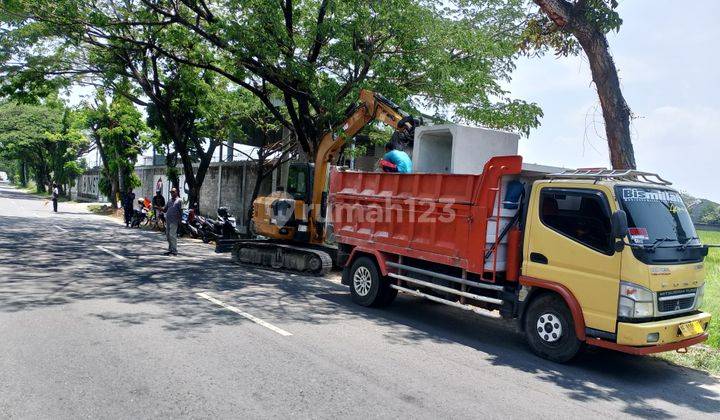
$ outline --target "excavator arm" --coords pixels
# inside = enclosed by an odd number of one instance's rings
[[[360,90],[360,100],[340,127],[325,134],[318,147],[314,168],[314,177],[311,200],[308,221],[309,238],[312,243],[324,243],[324,233],[319,218],[325,216],[320,214],[323,207],[324,192],[327,185],[329,164],[337,159],[338,154],[347,140],[352,138],[371,121],[379,121],[397,130],[410,130],[414,128],[411,123],[400,123],[407,115],[393,102],[379,94],[366,90]]]
[[[326,235],[322,221],[325,209],[325,189],[328,182],[328,166],[336,160],[344,144],[370,122],[379,121],[394,128],[397,133],[412,136],[415,122],[396,105],[381,95],[363,89],[360,93],[360,101],[348,111],[346,120],[342,124],[324,135],[317,149],[314,166],[307,164],[293,164],[288,175],[294,178],[292,189],[288,179],[288,191],[257,198],[254,203],[253,225],[256,232],[269,239],[234,241],[232,248],[233,260],[239,263],[267,266],[321,275],[327,273],[333,266],[331,254],[324,245]],[[293,172],[293,168],[303,168]],[[292,193],[292,198],[288,198],[288,193]]]

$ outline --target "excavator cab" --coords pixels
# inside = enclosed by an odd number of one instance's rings
[[[267,196],[259,197],[253,202],[253,213],[252,228],[255,234],[277,239],[300,242],[309,242],[309,235],[307,221],[307,214],[310,208],[313,187],[314,167],[313,163],[294,162],[289,165],[287,185],[286,190],[278,190]]]
[[[289,166],[287,185],[286,191],[293,199],[309,203],[311,202],[313,179],[313,173],[314,167],[313,163],[295,162]]]

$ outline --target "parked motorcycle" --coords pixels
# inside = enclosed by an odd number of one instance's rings
[[[178,230],[178,236],[183,236],[188,235],[194,238],[200,238],[203,236],[201,231],[201,227],[195,214],[195,210],[191,208],[183,211],[182,219],[179,225]]]
[[[200,226],[199,230],[203,242],[208,243],[211,241],[217,241],[220,239],[235,239],[239,238],[239,234],[236,228],[236,222],[235,218],[231,216],[226,207],[220,207],[217,211],[217,215],[218,219],[212,219],[199,216],[194,216]]]
[[[140,209],[134,209],[130,224],[131,228],[135,227],[139,228],[142,223],[146,220],[148,215],[149,209],[146,205],[146,199],[137,199]]]

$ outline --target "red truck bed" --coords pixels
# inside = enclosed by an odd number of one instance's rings
[[[489,220],[493,229],[499,230],[499,224],[492,221],[497,194],[501,193],[502,176],[520,174],[523,159],[519,156],[499,156],[488,161],[481,175],[372,173],[366,172],[333,172],[330,184],[331,219],[338,243],[361,248],[366,251],[400,255],[453,266],[481,275],[485,270],[485,252],[488,235],[487,228]],[[495,236],[499,232],[489,232]]]

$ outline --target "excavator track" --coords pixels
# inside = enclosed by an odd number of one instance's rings
[[[328,273],[333,267],[332,259],[329,253],[321,250],[269,241],[257,240],[235,242],[232,251],[232,259],[234,263],[265,267],[322,276]]]

